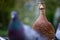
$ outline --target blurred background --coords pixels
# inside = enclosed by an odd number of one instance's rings
[[[10,19],[10,15],[11,11],[16,10],[18,12],[20,20],[26,25],[31,26],[31,28],[34,22],[37,18],[39,15],[39,10],[38,6],[39,0],[0,0],[0,36],[7,36],[7,32],[8,28],[7,30]],[[60,17],[59,19],[60,15],[60,0],[44,0],[44,1],[46,5],[46,16],[49,22],[50,21],[52,23],[56,31],[57,26],[60,21]]]

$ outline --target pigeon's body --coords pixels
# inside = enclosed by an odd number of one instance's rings
[[[26,38],[27,36],[26,40],[46,40],[46,37],[45,37],[41,35],[37,32],[31,28],[26,26],[24,26],[25,32]]]
[[[60,23],[59,23],[56,33],[57,40],[58,38],[60,40]]]
[[[8,32],[9,40],[24,40],[24,29],[22,24],[19,20],[16,14],[15,13],[15,17],[11,16],[12,17],[8,28]],[[13,13],[12,12],[12,14],[13,14]]]

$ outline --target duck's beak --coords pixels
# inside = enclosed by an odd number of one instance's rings
[[[44,8],[44,7],[41,3],[40,8],[40,9]]]
[[[41,10],[45,9],[44,5],[41,3],[39,5],[39,9]]]

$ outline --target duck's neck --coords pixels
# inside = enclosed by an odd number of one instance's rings
[[[45,10],[40,10],[40,16],[44,16],[45,18]]]

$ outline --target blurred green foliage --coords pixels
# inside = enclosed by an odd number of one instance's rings
[[[23,23],[31,26],[32,24],[32,22],[34,18],[34,9],[33,7],[31,11],[30,11],[26,8],[25,3],[30,1],[25,0],[24,2],[24,0],[20,1],[22,0],[17,0],[16,4],[15,5],[15,9],[18,10],[19,14],[20,12],[19,17],[20,19]]]
[[[3,28],[1,29],[5,29],[8,23],[10,16],[9,18],[10,13],[9,13],[12,9],[14,6],[14,0],[0,0],[0,29]]]
[[[58,0],[45,0],[46,8],[46,15],[48,19],[52,24],[53,22],[55,10],[58,5]]]
[[[6,32],[8,24],[10,17],[10,12],[13,8],[14,10],[14,2],[16,1],[12,0],[0,0],[0,37],[1,35],[6,36],[7,34],[7,32]]]

